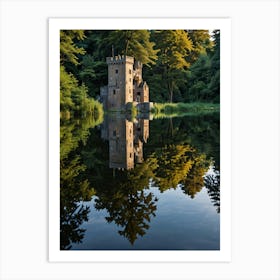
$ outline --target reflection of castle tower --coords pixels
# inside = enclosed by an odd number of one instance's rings
[[[100,93],[101,99],[106,110],[117,109],[125,109],[126,104],[133,102],[142,103],[147,102],[142,108],[147,108],[148,112],[151,105],[152,106],[149,102],[149,88],[146,82],[143,81],[142,76],[142,63],[138,61],[134,61],[134,57],[124,56],[116,56],[114,57],[107,57],[106,61],[108,65],[108,85],[100,88]]]
[[[124,118],[119,118],[107,117],[105,121],[102,126],[101,135],[103,139],[109,140],[109,168],[130,169],[134,168],[134,163],[142,163],[144,159],[143,156],[143,143],[146,143],[149,136],[149,120],[140,119],[138,122],[134,123]]]
[[[121,168],[130,169],[134,167],[134,161],[133,138],[133,123],[125,119],[120,118],[110,119],[109,124],[109,164],[109,168]]]
[[[137,124],[136,122],[134,125],[134,145],[135,159],[136,163],[140,163],[143,162],[143,143],[146,143],[149,136],[149,120],[139,119]]]

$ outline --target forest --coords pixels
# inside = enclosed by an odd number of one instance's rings
[[[150,88],[150,101],[158,103],[212,103],[219,104],[220,98],[220,30],[215,30],[96,30],[60,30],[60,107],[62,116],[82,116],[94,113],[96,117],[102,110],[102,106],[98,101],[101,86],[106,85],[108,80],[106,58],[113,54],[128,55],[143,63],[143,77],[147,82]]]

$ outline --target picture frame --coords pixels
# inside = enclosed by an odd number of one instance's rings
[[[202,19],[198,18],[194,19],[181,18],[173,19],[167,18],[160,21],[152,18],[145,18],[123,19],[117,18],[108,20],[99,18],[93,21],[90,19],[54,19],[49,19],[49,55],[50,59],[49,66],[50,91],[49,98],[50,109],[49,120],[50,127],[49,140],[50,145],[49,152],[49,170],[50,174],[49,195],[49,208],[50,212],[49,219],[49,261],[73,261],[77,262],[92,261],[124,261],[128,262],[143,261],[154,261],[152,260],[173,262],[182,261],[230,261],[231,251],[230,249],[231,245],[230,239],[231,225],[230,219],[231,215],[230,183],[231,157],[230,150],[231,145],[230,114],[230,44],[230,19]],[[220,142],[221,151],[220,155],[221,161],[221,204],[222,204],[220,228],[220,250],[172,250],[164,251],[151,250],[147,251],[135,250],[130,251],[110,250],[80,250],[68,251],[60,250],[59,242],[60,238],[59,221],[59,139],[59,95],[55,93],[59,92],[59,34],[60,30],[110,30],[114,28],[122,30],[123,29],[191,29],[196,30],[203,29],[220,30],[221,42],[221,90],[220,94],[221,100],[220,123],[221,127]]]

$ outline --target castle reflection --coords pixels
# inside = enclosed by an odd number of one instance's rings
[[[124,116],[119,115],[117,116],[106,116],[106,117],[101,127],[101,137],[105,140],[109,140],[109,168],[118,169],[133,169],[136,163],[142,163],[144,159],[143,156],[143,143],[147,142],[149,135],[149,119],[136,119],[132,121],[125,118]]]

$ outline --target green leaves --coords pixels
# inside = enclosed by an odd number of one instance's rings
[[[141,62],[145,65],[149,65],[149,64],[153,65],[157,59],[157,52],[159,51],[154,49],[155,43],[150,41],[150,32],[147,30],[116,30],[112,31],[109,37],[109,41],[119,53],[117,54],[122,54],[132,56],[137,60]]]
[[[190,71],[188,75],[188,95],[185,101],[211,101],[215,103],[219,103],[220,99],[220,34],[219,30],[214,30],[213,35],[212,47],[209,52],[205,54],[201,54],[199,57],[192,65],[189,69]]]
[[[169,69],[181,69],[189,67],[190,64],[185,59],[190,51],[193,49],[192,42],[189,38],[187,33],[183,30],[162,30],[158,31],[155,31],[154,35],[154,39],[156,43],[156,47],[160,49],[159,55],[161,64]]]
[[[75,40],[82,40],[85,38],[84,31],[82,30],[61,30],[60,33],[60,60],[62,64],[66,62],[69,62],[75,64],[73,65],[77,65],[79,64],[77,55],[79,54],[81,55],[85,54],[85,50],[82,48],[77,47],[75,44]]]

